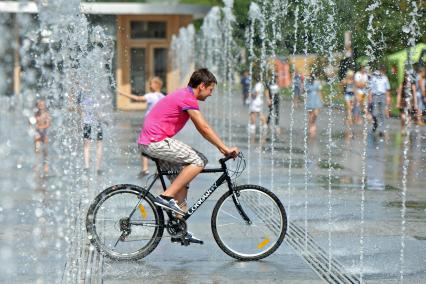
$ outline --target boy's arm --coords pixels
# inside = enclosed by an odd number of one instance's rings
[[[52,118],[49,112],[47,112],[47,127],[45,128],[49,128],[51,125]]]
[[[417,109],[418,109],[418,104],[416,92],[417,92],[416,90],[416,86],[417,85],[413,84],[411,86],[412,95],[414,100],[414,108]]]
[[[269,107],[272,105],[272,95],[268,88],[266,88],[264,92],[264,95],[266,99],[267,103]]]
[[[236,156],[239,151],[237,147],[232,147],[230,148],[226,146],[220,138],[209,125],[202,115],[199,110],[187,110],[188,113],[195,126],[201,135],[207,140],[218,148],[220,152],[225,155],[229,155]]]
[[[397,98],[396,107],[399,108],[401,107],[401,103],[402,91],[402,84],[397,88],[396,92],[397,94]]]
[[[124,93],[120,91],[117,91],[119,95],[121,95],[127,97],[136,101],[139,101],[146,102],[146,98],[143,96],[137,96],[132,94]]]

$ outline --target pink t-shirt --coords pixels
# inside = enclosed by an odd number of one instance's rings
[[[163,140],[166,138],[170,138],[177,134],[184,126],[189,119],[189,115],[186,111],[191,109],[195,110],[199,110],[198,100],[196,98],[191,87],[177,90],[159,101],[152,109],[145,118],[144,125],[138,139],[138,144],[147,145],[153,142],[158,142]]]

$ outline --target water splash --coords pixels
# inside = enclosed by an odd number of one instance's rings
[[[362,154],[361,177],[361,185],[360,216],[360,255],[359,259],[360,263],[360,282],[364,284],[364,252],[365,218],[365,201],[366,179],[366,162],[367,148],[368,126],[368,122],[367,113],[364,113],[363,120],[363,147]],[[376,53],[377,43],[374,39],[374,35],[377,33],[373,25],[374,16],[374,12],[380,5],[380,0],[377,0],[372,3],[366,8],[366,12],[370,13],[368,22],[367,33],[368,44],[366,48],[366,54],[368,57],[369,63],[374,62],[376,58]],[[367,100],[364,100],[364,106],[360,107],[361,108],[366,109],[367,104]]]
[[[332,163],[332,148],[333,146],[332,131],[334,123],[333,118],[333,106],[336,95],[335,85],[337,78],[334,72],[332,71],[335,64],[335,60],[334,53],[336,49],[336,25],[335,23],[336,9],[334,0],[328,0],[327,7],[332,10],[328,14],[325,32],[328,36],[326,38],[325,43],[328,48],[327,53],[328,68],[331,74],[327,74],[327,83],[330,89],[328,111],[328,123],[327,127],[328,139],[328,146],[327,144],[328,152],[328,223],[329,227],[328,236],[328,258],[329,262],[328,265],[329,271],[331,274],[332,246],[332,232],[331,234],[333,206],[332,205],[332,174],[333,170]]]
[[[216,76],[220,76],[218,66],[220,61],[222,44],[221,27],[220,25],[221,21],[221,9],[218,7],[213,7],[204,19],[200,30],[201,34],[197,38],[196,45],[197,57],[195,62],[197,67],[204,66],[212,71]],[[218,129],[219,125],[220,112],[220,100],[219,96],[213,96],[213,100],[211,112],[211,117],[213,117],[213,125],[214,129]],[[220,86],[218,86],[218,90],[215,92],[219,92]],[[220,78],[217,79],[221,82]]]
[[[195,27],[191,24],[186,27],[179,28],[179,33],[177,36],[173,34],[170,49],[170,55],[172,68],[175,70],[178,70],[178,78],[179,86],[184,86],[185,82],[192,71],[195,59],[194,53],[195,53]]]
[[[292,161],[293,155],[293,142],[294,120],[295,105],[294,102],[294,84],[292,84],[291,95],[290,123],[289,138],[289,155],[288,178],[288,205],[287,212],[290,217],[291,213],[291,199],[292,173],[293,159]],[[295,56],[297,48],[297,40],[299,24],[298,22],[299,14],[299,5],[296,5],[295,11],[294,34],[293,57]],[[295,69],[295,64],[293,62],[293,73]],[[292,80],[294,81],[295,77],[293,76]],[[307,160],[305,155],[305,161]],[[305,110],[306,112],[306,107]],[[305,149],[306,151],[306,146]],[[306,162],[305,165],[306,167]]]
[[[402,180],[401,201],[401,219],[400,262],[400,282],[403,283],[405,270],[405,249],[406,227],[406,215],[407,181],[408,169],[410,162],[408,155],[410,140],[411,122],[409,110],[411,110],[410,99],[405,109],[405,122],[406,136],[404,137],[403,158]],[[409,48],[408,51],[408,60],[407,58],[408,67],[412,70],[405,70],[408,72],[413,71],[412,60],[413,52],[416,42],[420,35],[420,32],[417,19],[420,17],[416,1],[409,1],[411,11],[409,15],[411,18],[409,23],[401,29],[404,30],[409,30],[407,44]],[[411,97],[415,96],[417,95],[409,90],[407,91],[411,93]]]
[[[256,57],[254,49],[255,27],[257,20],[261,19],[261,11],[259,6],[255,2],[251,2],[249,9],[249,15],[250,23],[248,31],[246,35],[246,39],[248,42],[248,47],[249,45],[248,52],[249,70],[250,92],[253,87],[253,68]],[[247,156],[248,160],[247,169],[247,183],[250,184],[251,170],[250,162],[251,158],[251,136],[256,134],[250,133],[250,126],[247,130],[248,132],[247,138],[248,140],[248,149]],[[249,122],[248,126],[251,123]]]
[[[233,91],[234,87],[234,83],[233,75],[235,71],[236,61],[237,56],[235,56],[236,44],[233,39],[233,26],[235,22],[235,17],[232,10],[234,1],[232,0],[224,0],[225,7],[222,10],[223,16],[222,20],[223,32],[222,30],[224,46],[222,62],[223,62],[223,85],[224,95],[227,101],[228,108],[227,113],[228,115],[222,117],[225,119],[224,126],[228,131],[227,136],[227,141],[228,145],[232,145],[232,132],[233,122],[232,124],[234,114],[233,109],[233,101],[231,98],[234,93]]]
[[[271,87],[269,89],[271,102],[272,104],[270,112],[271,133],[270,150],[271,167],[270,180],[270,190],[274,191],[275,182],[274,178],[275,160],[275,145],[277,130],[279,122],[278,120],[278,125],[274,122],[280,118],[276,117],[279,110],[274,109],[280,106],[275,103],[279,98],[280,94],[279,94],[278,90],[274,91],[272,86],[276,86],[275,66],[275,62],[277,58],[276,53],[277,41],[281,40],[281,34],[282,32],[279,24],[277,24],[279,17],[278,11],[280,11],[283,6],[284,8],[282,11],[281,17],[284,19],[287,14],[288,5],[287,1],[282,1],[285,3],[281,3],[277,0],[273,0],[268,3],[269,5],[264,11],[271,16],[265,18],[269,20],[267,25],[271,31],[271,37],[268,38],[268,44],[270,52],[270,60],[274,67],[271,68],[271,79],[269,83]]]
[[[55,248],[66,252],[67,267],[63,276],[61,269],[56,269],[56,282],[76,282],[82,268],[79,254],[86,240],[82,236],[84,205],[89,197],[83,184],[81,139],[82,135],[80,116],[77,111],[79,93],[86,93],[93,100],[93,108],[99,122],[103,124],[104,137],[111,137],[108,133],[110,129],[110,115],[112,111],[112,99],[111,86],[115,85],[111,74],[112,60],[114,45],[112,39],[106,36],[103,28],[99,26],[91,27],[85,16],[80,13],[80,1],[76,0],[61,1],[37,1],[38,14],[36,18],[23,14],[16,15],[19,32],[22,42],[19,52],[21,64],[23,68],[19,98],[22,118],[31,120],[36,99],[45,99],[53,118],[50,129],[49,160],[49,175],[56,175],[48,182],[36,176],[34,183],[36,189],[46,193],[47,188],[57,201],[54,206],[47,206],[38,194],[34,194],[36,223],[34,227],[33,240],[41,254],[46,248],[45,232],[46,222],[55,227],[56,231],[51,233],[57,237]],[[105,147],[114,143],[113,139],[105,138]],[[38,281],[52,281],[43,277],[41,271],[38,275]],[[54,257],[63,262],[64,255],[59,253]],[[31,130],[27,139],[32,139]]]

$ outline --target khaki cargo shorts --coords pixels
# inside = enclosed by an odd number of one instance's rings
[[[151,143],[148,145],[139,145],[140,151],[145,154],[151,157],[158,159],[161,170],[176,171],[181,171],[184,166],[191,165],[195,165],[203,168],[207,165],[208,161],[206,157],[201,153],[184,143],[178,140],[171,138],[167,138],[161,141]],[[168,177],[171,182],[175,179],[177,175],[169,175]]]

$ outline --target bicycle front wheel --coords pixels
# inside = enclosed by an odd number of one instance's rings
[[[86,227],[90,241],[97,248],[99,252],[113,259],[122,260],[133,260],[143,258],[155,249],[161,239],[164,228],[164,217],[162,211],[154,203],[154,197],[144,189],[135,185],[121,184],[108,188],[99,194],[89,208],[86,219]]]
[[[235,193],[227,192],[219,199],[213,211],[211,223],[213,235],[218,245],[225,253],[234,258],[245,261],[262,259],[273,253],[281,244],[285,236],[287,225],[287,220],[285,210],[277,196],[270,191],[262,187],[254,185],[243,185],[235,188]]]

